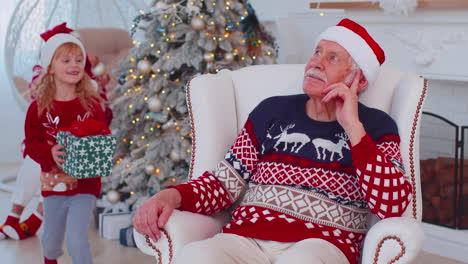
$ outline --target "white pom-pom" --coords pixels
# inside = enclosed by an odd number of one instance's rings
[[[98,91],[99,90],[99,86],[97,82],[95,80],[91,80],[91,86],[96,90],[94,91]]]
[[[399,15],[406,15],[406,16],[411,13],[416,9],[418,5],[418,1],[416,0],[380,0],[380,7],[383,9],[385,13]]]
[[[79,39],[80,38],[80,34],[76,31],[73,31],[69,33],[71,35]]]
[[[93,67],[91,71],[92,71],[93,75],[98,76],[100,76],[104,74],[106,69],[105,70],[105,65],[101,62],[98,63],[98,64]]]

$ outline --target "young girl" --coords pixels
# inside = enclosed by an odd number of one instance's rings
[[[71,126],[75,122],[90,118],[100,121],[106,121],[98,94],[93,86],[90,78],[85,72],[86,53],[83,45],[79,39],[71,34],[72,30],[66,27],[65,23],[41,35],[46,42],[41,50],[40,60],[43,72],[38,83],[33,91],[36,99],[28,108],[25,124],[25,137],[26,154],[41,165],[41,192],[44,199],[44,216],[42,244],[44,256],[44,263],[57,263],[57,259],[63,254],[62,245],[65,234],[68,252],[72,259],[74,264],[87,264],[92,263],[92,259],[88,239],[88,229],[90,224],[91,212],[101,188],[101,178],[79,179],[73,178],[60,170],[65,157],[62,146],[56,143],[57,130]]]

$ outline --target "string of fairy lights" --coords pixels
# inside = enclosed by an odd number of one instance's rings
[[[232,16],[238,20],[226,19],[227,13],[216,19],[213,13],[207,12],[206,2],[210,2],[213,9],[222,4],[224,12],[234,12],[233,0],[213,2],[203,0],[193,1],[185,0],[168,4],[164,1],[157,2],[154,8],[147,11],[140,10],[131,28],[132,37],[139,28],[142,21],[158,18],[161,23],[156,27],[157,41],[144,43],[134,38],[133,43],[135,47],[143,44],[148,46],[151,52],[139,59],[134,55],[130,57],[128,62],[131,67],[119,77],[118,81],[121,86],[128,82],[127,89],[122,93],[125,98],[136,98],[136,94],[149,93],[148,89],[143,83],[163,77],[170,85],[163,87],[159,92],[151,96],[144,96],[143,99],[149,111],[142,116],[132,118],[129,125],[134,126],[146,121],[153,121],[154,113],[167,113],[167,121],[157,123],[149,128],[149,132],[153,133],[159,131],[173,129],[178,133],[187,156],[191,154],[191,133],[181,133],[181,127],[177,119],[177,114],[175,108],[164,104],[160,97],[164,96],[172,87],[183,87],[185,80],[181,80],[181,72],[165,71],[158,65],[173,59],[171,55],[166,53],[162,45],[180,44],[186,41],[177,32],[177,27],[182,24],[190,25],[191,29],[201,33],[209,42],[205,50],[201,50],[205,68],[204,73],[216,73],[231,63],[243,64],[247,61],[255,61],[264,56],[272,57],[273,62],[276,55],[276,50],[266,50],[263,54],[262,49],[263,39],[252,29],[256,26],[248,23],[257,23],[254,11],[250,5],[245,6],[242,12]],[[139,135],[132,138],[124,137],[122,143],[130,145],[137,144],[138,148],[150,148],[148,135]],[[150,175],[159,175],[163,173],[162,169],[148,162],[145,166],[145,172]],[[228,51],[223,50],[218,46],[224,41],[235,43],[234,38],[239,39],[242,46],[234,46]],[[182,159],[182,154],[172,150],[169,157],[172,161],[177,162]],[[132,111],[136,106],[132,100],[128,100],[127,110]],[[219,21],[224,19],[226,22],[223,27],[219,27]],[[170,177],[169,181],[173,183],[177,182],[177,177]],[[116,160],[116,164],[120,164],[125,160],[121,157]],[[195,10],[201,2],[204,10]],[[124,168],[129,168],[133,165],[129,161]],[[135,142],[136,138],[139,142]]]

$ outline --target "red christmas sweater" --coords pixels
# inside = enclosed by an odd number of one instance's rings
[[[311,238],[319,238],[330,242],[336,246],[344,253],[351,264],[358,263],[362,243],[367,230],[367,219],[369,210],[380,219],[401,215],[410,202],[412,188],[404,175],[399,148],[399,138],[396,125],[392,119],[382,111],[359,104],[359,116],[367,133],[357,145],[352,148],[339,122],[321,122],[310,119],[305,112],[305,104],[308,99],[306,94],[268,98],[258,105],[252,112],[231,148],[215,170],[206,172],[201,176],[186,183],[173,187],[180,191],[182,198],[181,209],[209,215],[227,208],[240,199],[240,203],[232,212],[232,222],[223,227],[223,232],[236,234],[253,238],[285,242],[293,242]]]
[[[46,110],[38,117],[38,110],[37,101],[33,101],[28,109],[25,122],[25,155],[28,155],[40,165],[43,172],[50,172],[56,165],[52,157],[51,148],[56,144],[56,138],[57,130],[67,128],[76,122],[91,118],[100,121],[105,121],[105,115],[101,107],[98,105],[94,107],[92,112],[87,111],[82,105],[78,98],[68,101],[54,101],[52,110],[50,112]],[[79,179],[77,188],[64,192],[42,191],[42,196],[45,197],[52,195],[63,195],[68,196],[78,194],[91,194],[98,197],[101,190],[101,178],[91,178],[89,179]]]

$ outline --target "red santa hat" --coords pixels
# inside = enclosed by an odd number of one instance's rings
[[[66,43],[73,43],[77,45],[81,48],[83,54],[85,66],[85,71],[91,78],[92,85],[98,90],[98,84],[94,81],[95,77],[92,72],[91,65],[89,59],[86,55],[86,52],[83,44],[79,38],[79,34],[66,26],[66,23],[63,23],[45,32],[40,35],[45,42],[41,49],[40,56],[40,65],[35,65],[33,68],[33,76],[28,88],[35,89],[42,78],[46,73],[47,69],[51,62],[57,48]],[[31,98],[34,100],[36,96],[33,91],[31,94]]]
[[[343,19],[338,24],[327,29],[321,34],[318,36],[317,43],[321,40],[329,40],[337,43],[347,50],[350,55],[358,65],[362,71],[370,86],[377,79],[380,67],[385,60],[385,55],[383,50],[375,40],[373,39],[365,28],[357,23],[349,19]]]
[[[83,53],[83,57],[86,58],[86,52],[83,44],[78,38],[78,34],[71,29],[66,26],[66,22],[61,24],[46,32],[39,35],[44,39],[45,43],[41,49],[40,58],[40,63],[43,68],[47,68],[51,62],[57,48],[66,43],[74,43],[80,47]]]

